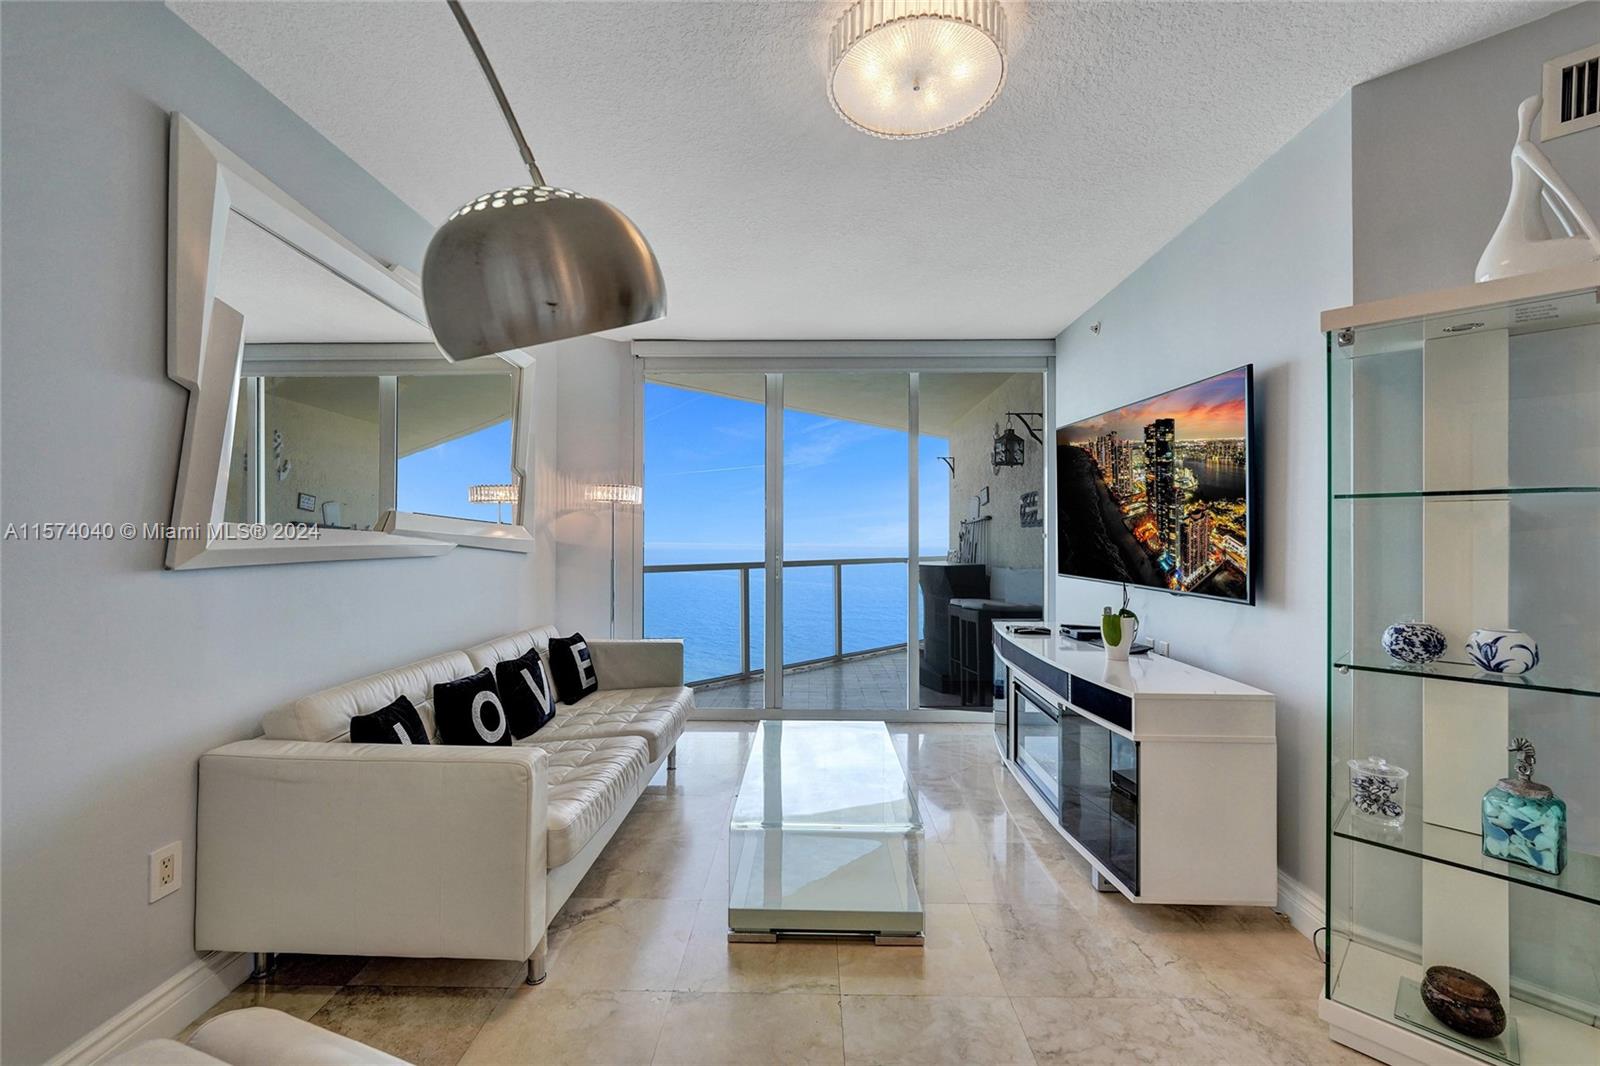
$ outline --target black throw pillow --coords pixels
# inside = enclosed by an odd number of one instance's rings
[[[349,734],[351,743],[429,744],[430,740],[419,714],[408,698],[402,695],[390,704],[376,711],[351,717]]]
[[[560,702],[573,705],[599,688],[593,665],[591,653],[582,635],[575,632],[570,638],[552,638],[549,643],[550,668]]]
[[[465,678],[439,683],[434,686],[434,711],[441,745],[511,745],[512,739],[505,712],[490,669],[486,667],[477,673]]]
[[[512,737],[522,739],[531,735],[554,717],[555,698],[544,664],[536,648],[531,648],[525,655],[497,663],[494,669],[497,687],[509,721]]]

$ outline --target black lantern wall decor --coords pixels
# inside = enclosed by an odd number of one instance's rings
[[[1029,419],[1040,418],[1042,427],[1043,412],[1013,412],[1007,411],[1008,421],[1003,430],[1000,425],[996,425],[991,464],[996,471],[1003,467],[1018,467],[1023,465],[1025,442],[1008,423],[1010,419],[1018,420],[1036,443],[1043,444],[1040,428],[1036,428]]]
[[[992,464],[996,471],[1003,467],[1018,467],[1024,464],[1024,441],[1014,430],[1007,426],[1003,430],[996,424],[996,434],[993,445]]]

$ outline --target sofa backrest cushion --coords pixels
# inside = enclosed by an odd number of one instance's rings
[[[407,697],[416,709],[430,737],[437,736],[431,693],[435,684],[471,675],[478,669],[463,651],[453,651],[337,685],[298,699],[267,714],[263,720],[263,734],[270,739],[301,740],[328,742],[348,739],[349,722],[352,717],[381,709],[402,695]]]
[[[471,664],[471,672],[487,667],[492,670],[499,662],[520,657],[535,646],[547,660],[550,639],[559,635],[559,631],[552,625],[541,625],[469,647],[465,652]]]

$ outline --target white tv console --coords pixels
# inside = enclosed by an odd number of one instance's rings
[[[1103,648],[1057,635],[1016,635],[1014,622],[994,625],[996,738],[1005,764],[1071,845],[1092,865],[1096,887],[1115,889],[1136,903],[1273,906],[1277,901],[1275,697],[1271,694],[1160,655],[1139,655],[1124,663],[1107,662]]]

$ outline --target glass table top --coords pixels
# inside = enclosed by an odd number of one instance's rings
[[[765,721],[759,725],[730,819],[729,926],[734,933],[856,933],[892,937],[918,936],[922,933],[922,826],[916,799],[886,727],[882,722]]]

